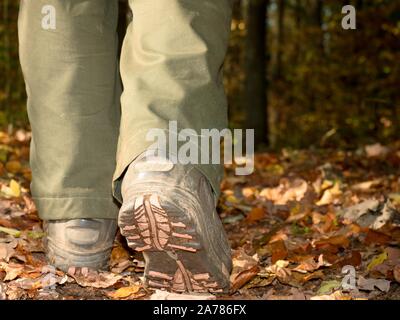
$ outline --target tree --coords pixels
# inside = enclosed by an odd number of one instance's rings
[[[285,0],[277,0],[278,8],[278,29],[277,42],[276,59],[276,63],[274,73],[274,81],[278,81],[282,79],[282,60],[284,45],[284,29],[285,7]]]
[[[268,143],[268,126],[267,103],[267,43],[266,39],[267,23],[267,11],[269,0],[246,0],[246,15],[247,35],[245,41],[245,58],[244,67],[245,71],[244,94],[244,101],[246,101],[247,106],[245,124],[246,128],[255,129],[255,144],[257,148]]]

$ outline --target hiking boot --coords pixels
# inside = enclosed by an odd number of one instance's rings
[[[126,237],[129,247],[135,250],[143,252],[146,263],[145,272],[145,282],[148,287],[177,292],[225,292],[229,290],[230,283],[229,278],[232,266],[231,257],[231,250],[224,230],[216,210],[216,201],[210,185],[206,177],[191,165],[174,164],[164,158],[151,156],[151,153],[144,153],[130,165],[124,177],[121,189],[123,200],[123,204],[120,210],[118,222],[122,235]]]
[[[108,263],[117,227],[117,221],[109,219],[74,219],[70,220],[55,220],[45,222],[45,231],[47,232],[46,245],[47,256],[50,263],[56,267],[66,272],[72,267],[96,269],[103,269],[107,268]]]

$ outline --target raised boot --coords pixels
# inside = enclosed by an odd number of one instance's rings
[[[123,204],[120,210],[118,222],[122,235],[126,237],[128,244],[132,249],[143,252],[146,263],[145,272],[145,283],[152,288],[163,289],[179,292],[223,292],[229,289],[229,277],[232,266],[231,257],[231,250],[224,230],[216,210],[216,200],[207,178],[192,165],[173,164],[167,160],[143,154],[130,165],[124,177],[121,190],[123,198]]]

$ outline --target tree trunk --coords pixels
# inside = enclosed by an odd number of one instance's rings
[[[11,83],[12,79],[11,70],[11,53],[9,27],[10,20],[9,17],[9,7],[10,5],[8,0],[3,0],[3,19],[5,28],[3,29],[4,35],[3,39],[4,53],[4,73],[5,83],[4,90],[6,98],[5,102],[7,107],[10,107],[11,95]]]
[[[274,76],[274,80],[278,80],[278,81],[282,79],[282,59],[284,44],[284,28],[285,6],[285,0],[278,0],[278,28],[277,43],[276,62]]]
[[[244,85],[244,100],[246,104],[246,119],[245,124],[246,128],[255,130],[255,144],[256,148],[262,145],[268,144],[268,126],[267,103],[267,76],[266,72],[267,50],[266,35],[267,27],[267,14],[268,0],[251,0],[247,2],[247,15],[246,19],[247,27],[247,33],[245,47],[245,69],[246,79]]]
[[[316,1],[315,5],[314,14],[314,24],[317,29],[317,37],[316,39],[317,45],[322,55],[324,52],[324,41],[323,20],[323,0],[314,0]]]

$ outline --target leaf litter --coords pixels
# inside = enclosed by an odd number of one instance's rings
[[[110,261],[110,271],[98,271],[83,269],[70,270],[66,273],[48,266],[45,257],[43,241],[45,235],[29,190],[31,176],[28,163],[30,133],[21,129],[11,133],[1,133],[0,146],[2,150],[0,180],[0,299],[118,299],[123,300],[146,299],[170,300],[179,299],[247,299],[324,300],[387,299],[400,298],[400,227],[399,220],[400,198],[400,180],[397,168],[400,161],[400,142],[387,146],[377,145],[365,146],[364,152],[333,150],[283,150],[278,153],[258,153],[255,158],[255,171],[251,176],[234,176],[234,165],[227,165],[218,210],[232,246],[233,266],[231,277],[231,291],[223,295],[183,295],[145,288],[142,283],[144,268],[144,258],[127,247],[124,239],[119,234],[115,241]],[[350,289],[342,284],[354,274],[355,288]]]

